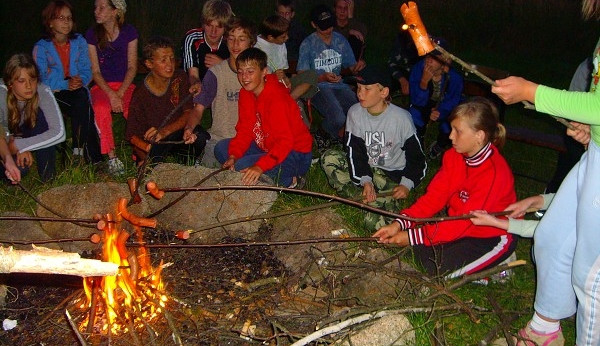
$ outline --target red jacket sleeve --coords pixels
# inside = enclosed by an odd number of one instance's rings
[[[462,160],[455,160],[452,156],[459,155],[451,149],[444,157],[442,168],[428,188],[427,193],[412,206],[402,212],[413,217],[429,217],[441,210],[440,203],[447,202],[449,216],[455,216],[467,214],[474,210],[501,211],[516,200],[516,195],[514,191],[514,180],[510,169],[498,151],[479,167],[468,168]],[[455,220],[423,225],[409,230],[409,238],[411,245],[422,244],[430,246],[435,244],[446,243],[465,237],[486,238],[507,234],[504,230],[494,227],[473,225],[472,221],[468,220]]]

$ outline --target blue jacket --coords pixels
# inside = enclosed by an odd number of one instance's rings
[[[52,91],[63,90],[68,89],[68,80],[65,80],[63,67],[57,51],[52,41],[47,39],[41,39],[34,45],[33,52],[33,56],[38,66],[40,73],[41,81],[50,87]],[[86,87],[92,80],[91,62],[89,57],[87,41],[79,34],[75,34],[75,38],[70,39],[70,50],[69,75],[74,76],[78,75],[82,80]]]
[[[423,73],[425,63],[425,59],[422,59],[412,68],[409,80],[410,88],[410,97],[411,105],[409,109],[416,127],[421,128],[427,124],[423,118],[428,118],[431,108],[435,106],[430,100],[432,89],[432,83],[430,82],[427,89],[421,89],[420,83]],[[461,102],[463,89],[464,79],[452,66],[447,73],[443,74],[441,84],[445,85],[443,94],[437,108],[440,113],[439,120],[441,128],[444,133],[450,133],[450,126],[447,120],[453,109]]]

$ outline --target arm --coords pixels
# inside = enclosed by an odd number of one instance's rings
[[[403,176],[399,184],[406,186],[409,190],[420,184],[426,173],[427,165],[425,155],[417,138],[416,133],[414,133],[405,141],[403,149],[405,153],[406,161],[406,165],[403,171]]]
[[[421,86],[421,81],[424,69],[425,60],[423,59],[416,64],[411,71],[409,79],[410,95],[410,100],[412,105],[418,107],[424,107],[428,105],[429,99],[429,94],[428,85],[423,88]]]
[[[92,80],[92,76],[91,63],[88,51],[88,47],[87,43],[83,37],[79,36],[74,40],[72,42],[72,48],[71,54],[76,54],[75,61],[77,65],[77,74],[81,79],[83,86],[88,86]],[[74,49],[76,46],[76,50],[72,50]]]
[[[42,84],[38,84],[39,103],[39,107],[43,112],[44,117],[48,124],[48,130],[40,134],[25,138],[19,138],[15,139],[15,145],[20,153],[27,151],[33,151],[39,149],[46,148],[57,144],[65,140],[65,129],[63,121],[62,114],[50,88]]]
[[[44,45],[43,42],[37,42],[33,49],[32,55],[38,67],[40,74],[40,81],[49,86],[54,91],[68,89],[68,81],[64,79],[64,73],[60,59],[55,66],[56,70],[54,71],[50,70],[50,65],[48,61],[49,55],[54,55],[54,59],[59,59],[58,54],[54,54],[47,49],[47,45]]]
[[[21,181],[20,171],[17,167],[13,159],[4,136],[4,132],[0,136],[0,157],[4,163],[5,173],[6,177],[14,183]],[[0,125],[0,129],[2,129],[2,133],[4,130]]]
[[[203,87],[200,93],[194,96],[194,106],[187,119],[187,122],[184,128],[184,140],[186,144],[190,144],[196,141],[196,136],[193,132],[197,125],[201,123],[202,116],[206,108],[209,108],[216,96],[218,80],[212,70],[208,70],[202,82]]]
[[[364,184],[372,182],[373,178],[372,171],[368,161],[368,157],[365,144],[364,139],[351,133],[349,130],[346,134],[347,149],[346,154],[349,163],[350,175],[352,182],[356,185],[364,186]],[[351,121],[349,117],[349,126]],[[347,130],[351,128],[348,126]]]
[[[110,88],[105,80],[102,75],[100,69],[96,46],[88,44],[89,57],[91,62],[92,78],[96,85],[108,95],[110,101],[111,107],[113,111],[118,112],[122,111],[122,107],[121,103],[120,98],[115,91]]]
[[[117,96],[118,94],[121,99],[133,81],[137,72],[137,68],[138,60],[137,55],[138,39],[134,39],[128,43],[127,52],[127,70],[123,81],[120,87],[117,91]]]
[[[447,86],[442,100],[436,109],[440,112],[439,120],[446,120],[452,111],[460,102],[462,95],[463,88],[464,82],[463,78],[457,73],[451,70],[451,72],[445,75],[445,78],[449,78]]]

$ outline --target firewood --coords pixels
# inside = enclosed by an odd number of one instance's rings
[[[32,251],[15,250],[11,247],[0,247],[0,273],[32,273],[53,274],[74,275],[83,277],[94,276],[105,276],[116,275],[118,271],[118,264],[90,259],[82,259],[78,253],[68,253],[57,250],[34,246]]]

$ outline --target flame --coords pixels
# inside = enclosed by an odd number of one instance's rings
[[[84,279],[84,290],[86,294],[86,301],[81,308],[96,309],[95,320],[90,322],[90,313],[79,327],[83,329],[90,323],[94,324],[94,329],[102,333],[118,334],[127,332],[132,328],[136,329],[143,328],[145,323],[151,322],[158,317],[165,308],[169,300],[164,291],[164,285],[161,277],[162,263],[156,268],[152,267],[147,249],[143,247],[138,248],[137,252],[130,252],[125,246],[125,242],[130,236],[127,231],[120,229],[120,220],[113,222],[112,215],[107,214],[103,229],[104,242],[101,260],[118,264],[120,268],[117,275]],[[137,240],[143,242],[143,235],[140,227],[134,226]],[[96,293],[96,302],[92,301]]]

